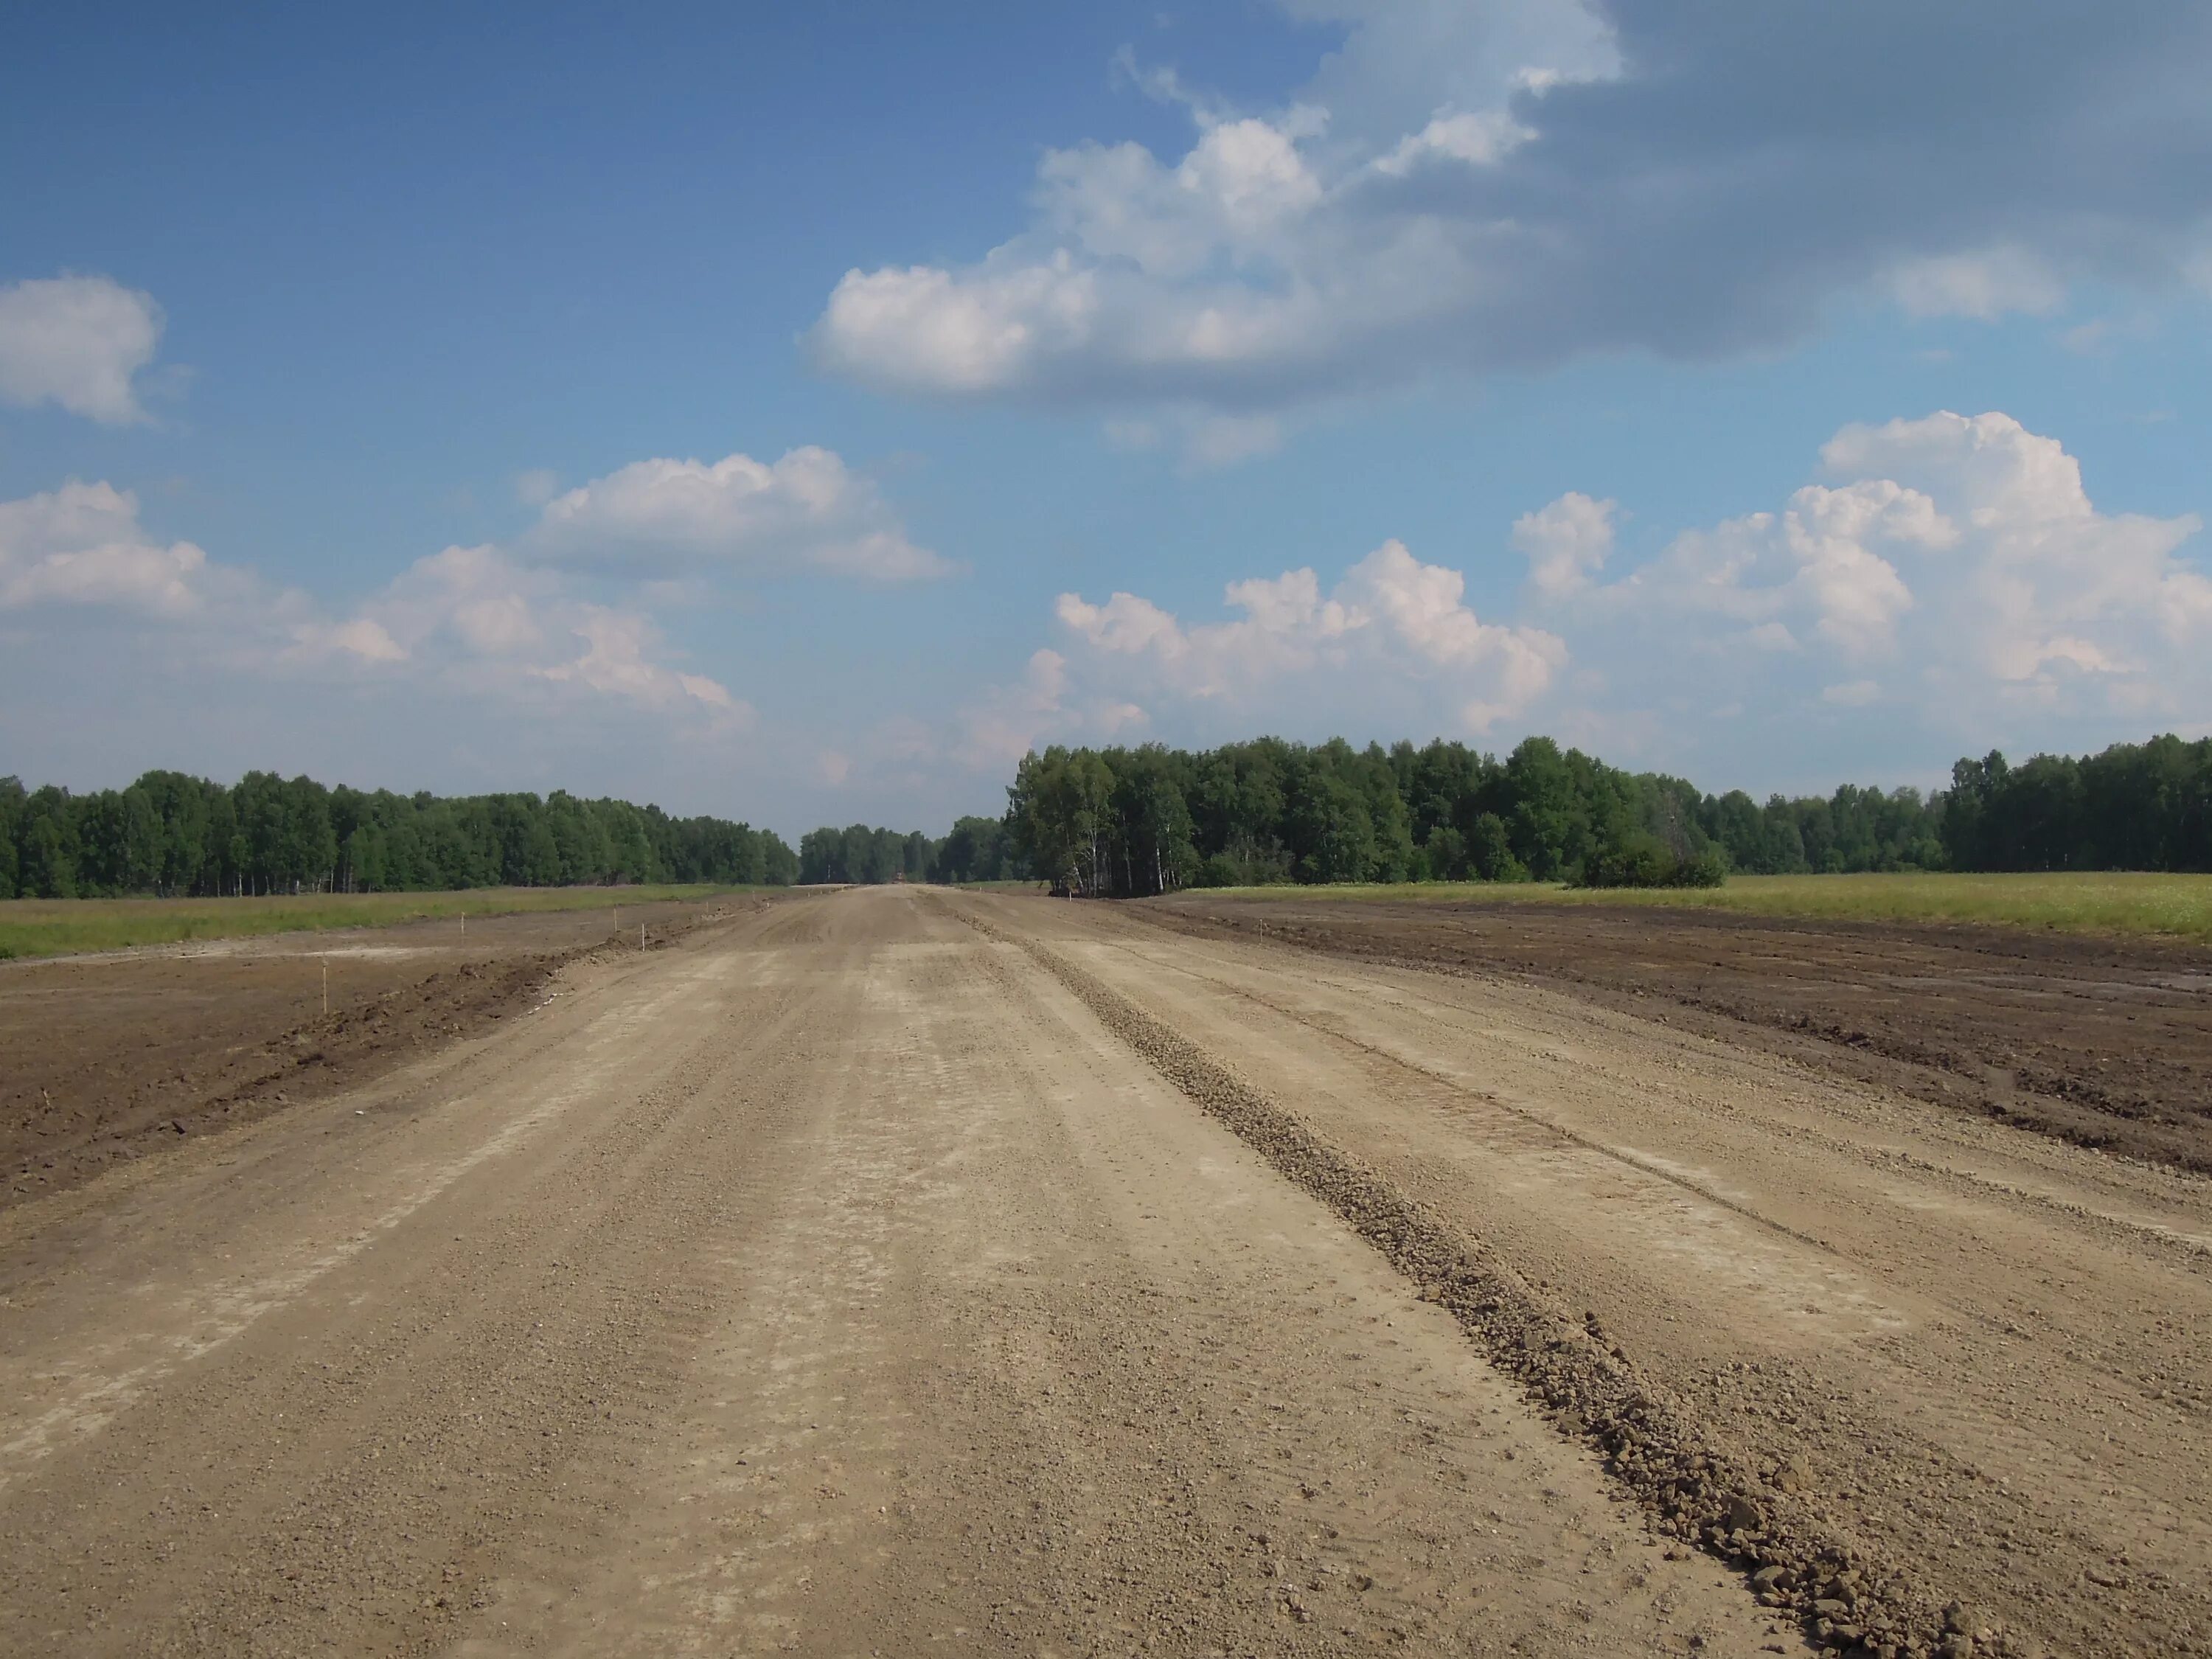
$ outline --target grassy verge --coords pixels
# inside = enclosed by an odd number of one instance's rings
[[[0,901],[0,957],[55,956],[144,945],[389,925],[416,920],[587,909],[668,900],[694,899],[751,890],[708,885],[644,884],[622,887],[483,889],[459,891],[168,900],[151,898]]]
[[[1923,923],[1968,923],[2129,936],[2151,935],[2212,945],[2212,874],[2105,873],[1972,874],[1933,873],[1736,877],[1717,890],[1578,890],[1546,884],[1413,884],[1200,890],[1185,896],[1225,895],[1255,900],[1389,900],[1399,902],[1624,905],[1712,908],[1764,915]]]

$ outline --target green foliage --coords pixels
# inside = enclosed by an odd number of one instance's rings
[[[2118,744],[2081,758],[2039,755],[2015,769],[1999,753],[1956,763],[1942,830],[1942,840],[1954,868],[2003,872],[2121,869],[2212,871],[2212,738],[2187,743],[2169,733],[2142,744]]]
[[[1305,889],[1266,887],[1242,890],[1237,896],[1258,902],[1294,895],[1302,900],[1358,902],[1380,898],[1405,902],[1462,903],[1478,894],[1485,902],[1554,906],[1592,904],[1709,908],[1761,916],[1820,918],[1917,925],[1964,924],[2122,936],[2155,935],[2212,946],[2212,874],[2131,872],[2007,873],[1901,872],[1830,875],[1730,876],[1724,886],[1703,889],[1605,889],[1545,884],[1473,884],[1432,882]]]
[[[797,856],[773,833],[713,817],[672,818],[656,806],[523,793],[446,799],[325,787],[308,778],[251,772],[231,787],[175,772],[151,771],[125,789],[76,796],[52,786],[26,793],[15,779],[0,779],[0,897],[193,896],[425,890],[649,882],[757,885],[789,884],[797,875]]]
[[[1027,875],[1026,868],[1012,848],[1006,825],[1001,820],[972,816],[957,819],[951,832],[934,847],[930,878],[946,883],[986,882],[1017,879]]]
[[[1024,757],[1010,793],[1006,835],[1033,871],[1085,893],[1137,896],[1179,888],[1422,881],[1560,882],[1616,889],[1716,887],[1732,872],[1761,875],[1963,870],[2212,870],[2212,743],[2165,737],[2079,760],[2042,756],[2014,769],[1999,755],[1960,763],[1948,793],[1842,785],[1830,797],[1771,798],[1762,806],[1740,790],[1714,798],[1679,777],[1624,772],[1541,736],[1526,738],[1502,761],[1455,742],[1356,750],[1340,739],[1310,747],[1269,737],[1194,753],[1163,748],[1052,749]]]
[[[927,880],[936,845],[919,831],[902,833],[855,823],[842,830],[826,826],[803,836],[799,854],[799,881],[804,884],[878,884],[896,881]]]
[[[52,902],[26,899],[0,905],[0,957],[53,956],[151,945],[252,938],[276,933],[386,926],[428,919],[602,910],[668,901],[701,901],[732,891],[729,884],[648,884],[616,887],[499,888],[434,893],[308,894],[258,897],[80,898]]]
[[[1631,776],[1540,737],[1527,740],[1504,763],[1454,743],[1356,750],[1340,738],[1314,747],[1265,738],[1195,754],[1153,745],[1097,751],[1055,748],[1024,758],[1009,796],[1006,832],[1036,871],[1084,893],[1138,896],[1191,885],[1215,887],[1428,880],[1567,878],[1634,835],[1654,839],[1673,878],[1726,870],[1696,817],[1702,797],[1678,780]]]
[[[1685,856],[1679,854],[1656,834],[1637,830],[1595,852],[1586,860],[1575,884],[1592,888],[1706,888],[1722,886],[1729,872],[1725,855],[1714,846]]]

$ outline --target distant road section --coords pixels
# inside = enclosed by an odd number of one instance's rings
[[[1262,939],[1174,933],[1115,906],[884,887],[799,896],[702,924],[661,950],[581,955],[520,1008],[365,1081],[0,1211],[0,1652],[447,1654],[1658,1652],[2191,1653],[2212,1650],[2212,1206],[2202,1181],[2079,1149],[1544,988],[1324,957]]]

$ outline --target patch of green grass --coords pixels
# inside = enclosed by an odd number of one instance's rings
[[[419,920],[591,909],[670,900],[693,900],[757,890],[709,885],[644,884],[622,887],[500,888],[451,891],[230,898],[27,900],[0,902],[0,958],[57,956],[144,945],[383,926]]]
[[[1261,887],[1193,890],[1186,897],[1221,895],[1249,900],[1385,900],[1429,903],[1510,902],[1715,908],[1756,915],[1917,923],[1964,923],[2118,935],[2152,935],[2212,945],[2212,875],[2134,872],[1997,874],[1917,873],[1733,877],[1722,888],[1701,890],[1588,890],[1545,884],[1413,884]]]

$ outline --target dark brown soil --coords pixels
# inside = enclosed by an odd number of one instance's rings
[[[565,963],[612,945],[611,913],[599,909],[455,920],[0,964],[0,1206],[80,1183],[108,1166],[368,1079],[429,1045],[477,1031],[541,1000],[546,982]],[[641,923],[656,949],[705,920],[767,902],[757,897],[623,907],[623,945],[635,949]],[[331,1012],[321,1012],[325,963]]]
[[[1739,1042],[1748,1041],[1822,1066],[2089,1146],[2212,1174],[2212,952],[2180,945],[1996,928],[1931,927],[1772,919],[1700,909],[1182,896],[1128,906],[1128,912],[1182,933],[1261,938],[1316,951],[1451,974],[1502,975],[1538,981]]]

